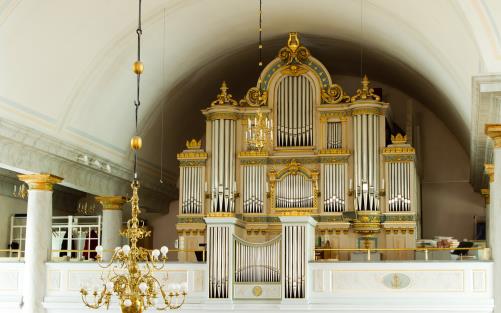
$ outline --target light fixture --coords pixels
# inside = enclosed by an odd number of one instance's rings
[[[272,129],[272,121],[259,109],[254,119],[248,118],[248,128],[246,134],[246,138],[249,150],[253,150],[262,151],[265,146],[271,143],[273,138]]]
[[[127,228],[121,232],[122,236],[128,239],[130,245],[115,248],[113,255],[108,264],[101,264],[104,248],[100,246],[96,247],[97,259],[100,266],[107,269],[101,276],[102,284],[92,290],[85,288],[80,289],[82,300],[87,307],[95,309],[102,307],[109,308],[113,294],[117,299],[122,313],[141,313],[150,308],[155,308],[159,310],[177,309],[183,305],[187,294],[187,285],[172,284],[167,288],[154,276],[154,272],[161,270],[167,260],[168,247],[164,246],[159,250],[155,249],[151,251],[137,246],[138,240],[151,236],[151,232],[146,230],[143,221],[139,219],[140,210],[138,193],[140,186],[137,173],[137,154],[142,145],[142,139],[137,135],[138,111],[140,104],[140,77],[144,68],[140,58],[141,37],[142,33],[141,24],[141,0],[139,0],[139,18],[138,27],[136,31],[138,40],[137,59],[133,66],[133,70],[137,77],[137,97],[134,102],[135,108],[135,120],[136,134],[131,140],[131,147],[134,152],[134,176],[131,185],[132,190],[131,205],[131,217],[127,222]]]
[[[23,183],[19,185],[19,187],[16,185],[14,185],[13,196],[17,198],[24,199],[26,199],[28,196],[28,188],[27,188],[25,183]]]

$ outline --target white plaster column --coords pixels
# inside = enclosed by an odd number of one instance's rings
[[[485,133],[494,141],[493,158],[493,167],[486,166],[486,171],[490,178],[490,200],[487,225],[487,237],[489,246],[491,250],[492,256],[494,263],[493,269],[494,273],[493,277],[494,287],[494,291],[495,313],[501,313],[501,124],[486,124],[485,129]]]
[[[112,257],[114,248],[121,245],[122,242],[121,237],[123,206],[126,201],[126,197],[122,196],[99,196],[95,199],[102,204],[102,231],[101,244],[105,251],[103,255],[104,262],[108,260]]]
[[[52,191],[53,185],[61,182],[62,178],[48,174],[30,174],[26,175],[18,175],[19,179],[29,185],[28,195],[25,252],[25,258],[22,311],[25,313],[42,313],[46,312],[43,306],[43,303],[46,290],[46,261],[49,260],[51,245],[52,207]]]

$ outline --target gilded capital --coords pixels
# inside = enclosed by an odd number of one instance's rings
[[[501,146],[501,124],[486,124],[485,127],[485,134],[493,140],[495,148],[500,148]]]
[[[22,174],[18,175],[19,180],[23,181],[29,186],[29,190],[34,190],[53,191],[53,185],[62,182],[63,178],[53,175],[46,173],[39,173],[37,174]]]
[[[485,201],[485,205],[488,205],[490,202],[490,190],[488,189],[481,189],[480,192],[482,196],[483,196]]]
[[[123,196],[96,196],[95,198],[102,206],[104,211],[105,210],[121,210],[123,206],[126,202],[127,198]]]
[[[489,177],[489,181],[490,183],[494,182],[494,164],[484,164],[484,168],[485,174],[487,174]]]

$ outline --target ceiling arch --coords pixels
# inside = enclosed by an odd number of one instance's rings
[[[128,141],[133,132],[133,101],[135,80],[130,68],[135,56],[135,32],[137,4],[135,0],[93,0],[77,2],[58,0],[47,2],[12,0],[0,7],[0,103],[4,118],[32,127],[36,130],[98,154],[112,161],[126,166],[130,164]],[[360,2],[349,0],[313,0],[308,2],[297,0],[264,0],[264,17],[265,57],[268,62],[285,43],[287,31],[298,31],[314,56],[326,65],[331,74],[356,75],[360,74],[360,44],[364,47],[364,71],[376,80],[392,85],[416,97],[440,117],[466,147],[471,119],[471,77],[480,70],[483,61],[475,34],[463,12],[464,8],[453,1],[439,0],[410,1],[388,0],[365,0],[364,5],[364,34],[360,30]],[[198,109],[207,106],[217,93],[220,81],[226,78],[233,94],[239,98],[256,80],[257,1],[239,0],[175,0],[153,1],[144,0],[143,58],[145,65],[142,87],[141,131],[145,139],[143,166],[155,168],[160,164],[161,116],[164,110],[164,159],[170,169],[175,169],[174,157],[186,138],[201,135],[204,121]]]

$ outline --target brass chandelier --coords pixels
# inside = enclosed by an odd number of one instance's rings
[[[100,246],[96,247],[97,261],[102,268],[107,269],[101,276],[102,283],[92,290],[85,288],[80,289],[82,300],[87,307],[97,309],[104,306],[108,309],[114,294],[117,299],[122,313],[141,313],[150,307],[159,310],[178,309],[183,305],[187,294],[187,284],[173,284],[166,288],[153,274],[157,271],[162,270],[167,260],[168,247],[164,246],[151,251],[137,246],[138,240],[151,236],[151,232],[146,230],[144,226],[144,221],[139,219],[140,210],[138,193],[140,186],[137,173],[137,154],[142,145],[141,137],[136,135],[131,140],[131,147],[134,152],[134,176],[131,185],[132,190],[131,205],[131,217],[127,222],[127,228],[121,232],[122,236],[128,239],[130,245],[115,248],[113,255],[107,264],[102,264],[104,248]],[[142,29],[141,24],[141,0],[139,0],[139,19],[137,32],[137,60],[133,65],[133,70],[137,77],[137,97],[134,102],[135,108],[135,126],[137,135],[138,113],[140,102],[140,77],[144,68],[140,58]]]

